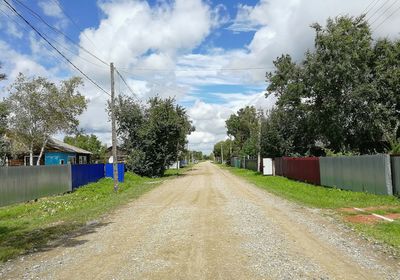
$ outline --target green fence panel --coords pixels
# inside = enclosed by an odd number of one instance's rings
[[[321,185],[325,186],[336,187],[342,189],[361,192],[367,192],[377,194],[393,195],[393,191],[390,164],[390,159],[389,155],[380,154],[378,155],[352,156],[340,157],[320,157],[320,165]]]
[[[258,164],[256,159],[246,159],[245,162],[245,168],[250,170],[257,171],[258,171],[257,164]]]
[[[400,156],[392,156],[391,159],[391,168],[392,174],[393,192],[394,194],[399,196],[400,194]]]
[[[8,167],[0,167],[0,206],[3,206],[15,203],[27,201],[46,196],[64,193],[72,190],[71,173],[71,165],[52,165],[50,166],[30,166]]]

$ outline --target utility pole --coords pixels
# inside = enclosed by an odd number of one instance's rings
[[[258,119],[258,143],[257,147],[258,151],[258,157],[257,164],[258,162],[257,171],[260,172],[261,172],[261,127],[262,121],[261,123],[262,110],[259,110]]]
[[[111,109],[111,113],[112,135],[112,147],[113,169],[114,191],[117,192],[118,190],[118,177],[117,146],[116,128],[115,111],[115,99],[114,78],[114,65],[111,61],[110,65],[111,81],[111,103],[110,105]]]
[[[221,163],[222,165],[224,161],[223,156],[223,145],[221,142]]]

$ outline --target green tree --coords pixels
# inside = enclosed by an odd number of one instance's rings
[[[128,162],[128,168],[140,175],[151,176],[162,176],[166,168],[176,160],[185,149],[187,135],[194,130],[184,108],[175,104],[175,100],[172,98],[163,99],[156,97],[149,99],[147,106],[143,106],[130,97],[122,96],[118,98],[116,106],[116,117],[118,125],[118,134],[122,141],[125,148],[130,151]]]
[[[6,157],[7,155],[10,151],[10,146],[9,142],[6,138],[5,136],[7,128],[7,118],[9,114],[9,111],[5,102],[1,101],[0,102],[0,166],[4,165],[6,162]],[[5,79],[5,74],[0,74],[0,81]],[[0,67],[1,69],[1,64]]]
[[[96,160],[100,160],[105,158],[107,147],[98,139],[96,135],[92,134],[88,135],[80,133],[79,133],[74,136],[65,136],[64,138],[64,142],[71,145],[84,149],[91,152],[92,154],[91,160],[93,161]]]
[[[267,95],[274,94],[278,97],[277,105],[263,131],[263,138],[270,138],[274,141],[270,146],[266,145],[265,149],[273,153],[298,154],[310,154],[315,147],[329,149],[336,153],[369,153],[386,151],[389,140],[398,139],[399,106],[400,54],[399,40],[392,42],[386,39],[373,41],[369,26],[364,17],[341,16],[334,19],[328,19],[325,27],[314,23],[312,27],[315,31],[315,50],[307,52],[303,61],[295,64],[289,55],[283,55],[273,62],[277,69],[272,73],[267,73],[268,91]],[[282,144],[278,146],[277,141],[283,140]]]
[[[259,125],[259,121],[256,108],[252,106],[247,106],[238,110],[236,114],[233,114],[226,120],[227,134],[234,137],[233,150],[232,154],[239,155],[245,155],[256,156],[257,152],[258,135]]]
[[[40,148],[39,158],[37,164],[40,164],[40,159],[43,154],[44,148],[49,138],[53,135],[61,132],[72,133],[76,130],[79,123],[78,117],[86,109],[87,103],[86,99],[76,89],[83,84],[81,78],[75,77],[61,82],[58,86],[42,77],[29,78],[20,73],[16,80],[11,86],[9,90],[9,96],[5,101],[10,112],[9,121],[9,129],[13,137],[26,146],[30,154],[30,165],[33,165],[33,149]]]

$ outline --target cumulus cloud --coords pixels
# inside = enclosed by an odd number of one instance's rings
[[[237,4],[237,14],[229,16],[228,9],[223,5],[212,5],[212,1],[192,0],[160,1],[150,4],[146,1],[114,0],[100,0],[98,4],[101,13],[100,22],[96,25],[81,31],[79,44],[107,62],[113,61],[139,99],[145,99],[156,94],[164,97],[175,96],[180,103],[190,104],[188,112],[197,130],[189,138],[191,147],[209,152],[214,143],[226,137],[225,118],[247,104],[269,109],[275,103],[273,97],[265,98],[263,92],[253,89],[266,87],[265,80],[265,72],[273,69],[272,61],[283,53],[289,53],[297,60],[301,59],[305,51],[313,48],[314,31],[308,26],[314,22],[325,24],[327,18],[345,14],[357,16],[363,12],[368,4],[363,0],[328,0],[324,1],[312,0],[261,0],[254,5]],[[20,31],[2,18],[0,24],[3,31],[16,38],[30,38],[30,55],[22,54],[14,50],[9,43],[0,40],[0,61],[4,62],[4,67],[11,81],[21,71],[29,75],[43,75],[58,79],[66,73],[66,66],[48,66],[53,56],[32,33],[22,36]],[[87,81],[82,91],[90,101],[88,110],[81,118],[81,125],[88,133],[95,133],[106,142],[110,141],[108,116],[104,110],[108,96]],[[75,64],[107,90],[109,90],[109,68],[83,51],[76,49],[57,38],[68,51],[63,49]],[[388,17],[398,5],[394,5],[392,9],[386,10],[392,2],[389,1],[381,11],[373,14],[373,10],[367,15],[374,31],[374,38],[385,36],[398,36],[399,16]],[[224,28],[233,33],[250,32],[252,37],[248,44],[236,49],[226,49],[207,41],[209,34]],[[54,0],[41,0],[37,3],[42,9],[43,13],[62,25],[65,19],[63,13]],[[202,91],[202,87],[213,85],[240,86],[243,92],[220,93]],[[116,79],[117,93],[129,91],[118,77]],[[241,68],[247,68],[247,71],[234,71]],[[385,24],[378,25],[387,18]],[[203,98],[202,94],[206,94],[209,98]],[[201,45],[202,51],[197,51]]]

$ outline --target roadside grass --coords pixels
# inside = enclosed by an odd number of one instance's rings
[[[25,203],[21,203],[0,208],[0,263],[19,255],[31,251],[47,250],[49,246],[57,246],[66,245],[59,241],[69,233],[73,232],[79,235],[92,231],[94,227],[105,225],[95,219],[100,219],[102,215],[158,186],[164,180],[159,178],[154,179],[143,177],[127,172],[125,175],[125,182],[120,183],[118,193],[113,192],[113,181],[109,178],[102,179],[98,182],[89,184],[73,192],[62,195],[48,197]],[[182,170],[180,174],[186,171]]]
[[[351,223],[345,220],[346,216],[359,214],[363,213],[348,213],[341,211],[341,208],[350,208],[355,207],[359,208],[374,207],[383,207],[380,209],[368,211],[381,214],[400,213],[400,199],[393,196],[377,195],[359,192],[354,192],[337,189],[318,186],[292,180],[278,176],[265,176],[253,171],[224,166],[223,168],[228,170],[232,173],[243,178],[259,187],[277,195],[292,201],[312,207],[330,209],[336,210],[348,224],[358,231],[381,242],[388,244],[394,247],[399,254],[400,252],[400,221],[388,222],[383,221],[373,224],[367,224]]]

